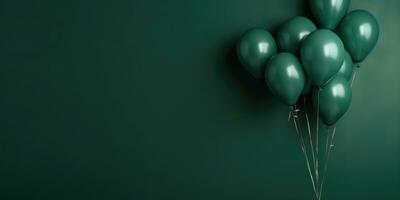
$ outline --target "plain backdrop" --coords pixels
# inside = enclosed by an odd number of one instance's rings
[[[288,109],[271,95],[263,81],[256,81],[239,66],[234,50],[235,43],[243,32],[252,27],[263,27],[275,33],[280,24],[297,15],[310,15],[304,0],[219,0],[189,1],[182,0],[52,1],[1,0],[0,8],[0,199],[143,199],[210,200],[276,199],[289,200],[312,199],[312,189],[293,126],[287,119]],[[352,200],[359,199],[400,199],[400,66],[400,25],[400,0],[352,0],[351,8],[367,9],[377,17],[381,28],[381,35],[378,44],[359,70],[353,86],[353,100],[350,111],[339,121],[324,195],[330,199]]]

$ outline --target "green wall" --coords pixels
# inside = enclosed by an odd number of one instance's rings
[[[254,81],[239,65],[234,52],[234,44],[243,32],[252,27],[266,27],[273,32],[283,22],[294,16],[307,14],[303,0],[216,0],[194,1],[176,0],[170,1],[156,0],[106,1],[0,0],[0,199],[174,199],[178,200],[233,199],[312,199],[312,189],[292,124],[287,122],[287,108],[273,98],[263,82]],[[368,9],[377,16],[381,26],[381,37],[377,46],[364,63],[356,78],[351,109],[338,124],[335,150],[332,156],[325,193],[329,199],[351,200],[360,199],[400,199],[400,45],[400,0],[352,0],[352,8]]]

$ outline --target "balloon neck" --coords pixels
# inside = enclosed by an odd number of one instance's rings
[[[294,119],[298,118],[298,114],[300,110],[301,109],[298,109],[296,105],[291,105],[288,107],[289,109],[288,121],[289,121],[293,118]]]
[[[289,111],[288,114],[288,122],[291,120],[293,113],[294,108],[291,104],[290,106],[288,106]]]
[[[361,62],[357,62],[355,63],[354,63],[356,67],[356,68],[360,68],[361,66]]]
[[[322,88],[330,82],[335,76],[330,77],[327,81],[326,81],[321,84],[315,86],[316,90],[318,91],[322,90]]]

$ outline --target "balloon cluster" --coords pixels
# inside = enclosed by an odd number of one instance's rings
[[[319,153],[318,148],[319,119],[327,125],[328,129],[326,147],[325,174],[336,128],[335,124],[346,112],[351,104],[352,94],[352,85],[355,75],[355,71],[376,45],[379,35],[379,29],[378,22],[372,14],[364,10],[355,10],[348,13],[350,0],[309,0],[310,9],[317,25],[309,19],[302,16],[295,17],[288,21],[278,30],[275,39],[271,33],[263,29],[256,28],[248,31],[242,36],[237,46],[237,53],[242,66],[257,79],[264,79],[272,93],[290,108],[289,120],[292,116],[297,133],[301,138],[300,142],[317,200],[321,200],[321,193],[325,176],[320,181],[319,172]],[[298,125],[298,114],[299,110],[297,103],[302,94],[304,98],[304,106],[312,155],[314,173],[311,169],[306,146]],[[312,139],[310,125],[307,115],[307,106],[305,102],[308,97],[312,97],[312,104],[317,111],[315,145]],[[329,133],[330,127],[334,127],[330,137]]]
[[[242,36],[237,46],[237,53],[242,66],[257,79],[263,78],[271,91],[281,101],[289,106],[295,105],[301,95],[312,93],[319,98],[320,118],[326,125],[333,125],[343,116],[350,106],[352,95],[350,83],[354,67],[364,60],[378,42],[379,28],[376,18],[366,10],[355,10],[347,13],[349,6],[349,0],[309,0],[310,8],[317,24],[320,29],[308,18],[301,16],[294,17],[283,25],[278,32],[275,40],[270,32],[259,28],[249,30]]]

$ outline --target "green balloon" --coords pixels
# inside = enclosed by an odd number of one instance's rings
[[[317,88],[313,91],[314,103],[316,106],[318,103],[318,89],[319,91],[319,114],[322,121],[327,125],[333,125],[345,114],[349,107],[351,103],[352,98],[352,94],[351,87],[349,83],[344,77],[340,76],[336,76],[331,80],[321,89]]]
[[[372,14],[367,11],[363,10],[355,10],[346,15],[339,26],[338,29],[339,34],[344,43],[345,47],[350,54],[354,62],[359,62],[363,61],[372,50],[375,46],[378,40],[379,34],[379,27],[378,23],[376,19]]]
[[[284,24],[280,29],[277,34],[277,38],[276,38],[279,49],[282,52],[289,52],[294,54],[298,54],[300,47],[301,41],[312,32],[316,30],[316,27],[312,21],[305,17],[299,16],[293,18]]]
[[[313,32],[302,42],[300,53],[303,66],[309,78],[314,85],[320,86],[324,84],[339,71],[344,59],[344,48],[343,44],[340,39],[336,34],[331,31],[325,29],[321,29]]]
[[[261,29],[253,29],[248,31],[242,36],[237,45],[237,54],[241,63],[244,68],[256,78],[262,78],[264,74],[265,66],[266,61],[273,55],[277,53],[277,47],[274,39],[272,35],[268,31]]]
[[[353,72],[354,65],[352,59],[350,55],[347,51],[345,51],[345,55],[344,60],[341,66],[339,72],[335,75],[337,76],[341,76],[345,78],[346,80],[350,81],[352,76]]]
[[[305,75],[301,66],[300,62],[297,57],[292,54],[288,53],[279,53],[271,58],[267,63],[265,73],[265,80],[272,93],[279,99],[289,106],[295,104],[301,94],[305,84]]]
[[[319,26],[320,27],[326,29],[331,29],[331,30],[335,29],[348,10],[350,4],[350,0],[310,0],[310,9],[317,22]]]

